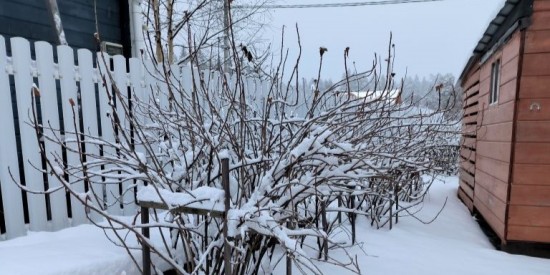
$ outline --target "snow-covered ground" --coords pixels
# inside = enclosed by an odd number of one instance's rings
[[[421,212],[417,216],[424,220],[431,220],[439,211],[447,198],[447,204],[437,219],[432,224],[424,224],[410,217],[402,217],[392,231],[386,229],[376,230],[369,227],[367,220],[361,220],[358,225],[358,241],[363,243],[364,252],[358,248],[351,252],[357,253],[362,274],[419,274],[426,275],[453,274],[468,275],[506,274],[545,275],[550,274],[550,260],[513,255],[497,251],[491,246],[467,210],[456,198],[457,180],[454,176],[434,184]],[[0,275],[23,274],[136,274],[137,270],[123,248],[115,246],[107,239],[102,231],[89,224],[52,233],[48,232],[34,233],[29,236],[8,241],[0,242]],[[347,275],[347,272],[330,265],[320,265],[327,274]],[[135,251],[136,259],[140,261],[139,251]]]

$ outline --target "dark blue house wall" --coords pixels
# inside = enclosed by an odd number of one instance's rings
[[[55,30],[47,4],[47,0],[0,0],[0,32],[6,39],[17,36],[26,38],[32,41],[46,41],[54,44],[58,43]],[[58,5],[67,41],[72,48],[86,48],[94,51],[98,50],[98,45],[94,38],[96,30],[94,6],[94,0],[57,0]],[[102,41],[114,42],[123,45],[125,56],[131,56],[129,22],[128,0],[96,0],[98,28]]]

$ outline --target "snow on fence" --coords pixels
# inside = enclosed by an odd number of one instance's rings
[[[28,189],[42,191],[62,186],[52,173],[40,171],[44,167],[36,131],[31,125],[33,101],[35,102],[39,120],[44,126],[44,135],[56,135],[51,129],[64,129],[64,141],[76,141],[75,134],[82,130],[90,136],[101,136],[103,140],[115,142],[116,134],[111,122],[108,92],[113,92],[109,87],[114,84],[122,91],[130,90],[133,96],[146,98],[152,93],[162,106],[167,104],[167,98],[154,89],[157,79],[149,73],[154,67],[153,63],[147,64],[136,58],[125,59],[121,56],[110,56],[100,53],[95,54],[85,49],[74,50],[67,45],[53,46],[45,42],[35,42],[33,48],[29,41],[22,38],[11,38],[8,42],[0,35],[0,91],[4,94],[0,104],[0,129],[4,130],[0,137],[0,235],[3,240],[25,235],[27,231],[55,231],[66,227],[87,223],[86,209],[73,197],[69,198],[63,188],[50,194],[33,194],[23,192],[13,181],[24,183]],[[135,192],[123,192],[132,182],[96,186],[88,185],[83,181],[77,181],[73,186],[82,192],[91,188],[103,195],[104,204],[110,214],[123,215],[136,215]],[[47,155],[64,156],[58,163],[79,164],[79,155],[63,149],[58,143],[43,139]],[[179,80],[182,85],[191,87],[193,76],[199,75],[196,71],[192,74],[190,66],[175,70],[181,72]],[[267,84],[254,80],[246,80],[248,88],[267,90]],[[222,81],[218,73],[202,73],[203,78],[218,78],[217,81],[207,81],[213,85]],[[75,102],[79,116],[76,130],[70,102]],[[99,146],[85,148],[89,152],[99,155]],[[11,56],[7,56],[6,41],[11,44]],[[39,95],[32,94],[33,84],[38,88]],[[115,83],[105,76],[108,68]],[[117,108],[117,113],[124,121],[123,111]],[[76,142],[67,142],[67,147],[76,146]],[[102,152],[106,154],[116,152]]]

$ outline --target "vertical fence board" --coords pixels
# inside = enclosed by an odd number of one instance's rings
[[[44,145],[47,157],[52,160],[52,165],[62,166],[62,149],[60,144],[54,141],[62,139],[59,133],[60,125],[58,110],[57,92],[54,73],[53,47],[48,42],[35,42],[36,61],[40,93],[40,97],[42,116],[42,124],[44,128]],[[51,221],[53,230],[58,230],[68,226],[68,214],[65,188],[61,189],[50,194],[50,203],[52,219]],[[50,189],[59,188],[63,185],[58,178],[52,173],[48,173],[48,184]]]
[[[143,114],[147,109],[146,105],[148,101],[145,95],[145,81],[144,77],[143,64],[141,60],[137,58],[132,58],[129,60],[130,72],[130,82],[132,106],[132,110],[133,120],[139,124],[144,125],[148,120]],[[133,128],[133,145],[136,153],[146,158],[141,160],[146,162],[148,157],[144,143],[145,139],[144,133],[142,129]],[[137,181],[138,187],[143,186],[143,182]]]
[[[112,91],[111,82],[108,73],[109,69],[110,56],[105,53],[98,53],[97,56],[98,68],[102,77],[101,81],[104,79],[105,83],[101,82],[99,88],[100,87],[99,95],[101,115],[101,119],[102,139],[106,142],[113,144],[115,143],[115,138],[112,120],[113,107],[110,105],[114,103],[109,101],[109,95],[112,95]],[[118,185],[113,179],[106,179],[105,184],[106,193],[105,200],[107,207],[108,213],[118,215],[122,214],[118,201],[120,196]],[[116,152],[112,146],[103,146],[103,155],[113,158],[116,158]],[[113,166],[107,165],[104,169],[108,170]]]
[[[79,67],[80,83],[80,92],[82,117],[84,136],[84,141],[89,141],[99,136],[99,128],[97,118],[95,87],[94,79],[95,75],[93,61],[93,53],[86,49],[78,49],[77,54]],[[103,185],[98,183],[100,181],[96,175],[95,177],[91,177],[91,182],[95,182],[88,186],[91,199],[94,204],[103,208]],[[90,162],[98,159],[100,152],[99,145],[92,145],[91,143],[87,143],[85,148],[86,154],[86,162]],[[100,220],[99,214],[95,213],[91,213],[93,219],[96,221]],[[100,169],[97,167],[92,168],[95,170]]]
[[[16,156],[17,155],[14,122],[10,93],[9,77],[7,73],[6,50],[4,37],[0,36],[0,90],[3,94],[0,100],[0,109],[3,113],[0,117],[0,129],[4,130],[5,134],[0,136],[0,192],[2,192],[3,207],[4,211],[3,213],[6,226],[6,237],[9,239],[25,235],[26,232],[21,191],[17,185],[13,183],[9,173],[11,171],[15,179],[18,179],[19,171],[19,165]]]
[[[160,105],[161,110],[166,111],[170,110],[169,109],[169,99],[168,101],[169,95],[168,86],[164,86],[163,89],[157,89],[156,93],[156,97]],[[156,76],[162,79],[160,81],[164,81],[167,74],[165,70],[164,64],[160,62],[157,66],[157,72]],[[169,76],[165,79],[169,82],[170,80]],[[165,83],[164,85],[169,85],[169,83]],[[169,70],[169,66],[168,68],[165,69]]]
[[[64,122],[67,162],[69,166],[73,165],[78,166],[80,165],[79,147],[77,141],[79,138],[79,120],[77,98],[78,88],[76,84],[75,77],[74,54],[73,49],[64,45],[57,47],[60,76],[61,96],[61,104],[63,111],[63,118]],[[76,197],[71,196],[72,225],[76,225],[86,223],[87,219],[84,206]],[[72,189],[79,194],[85,194],[84,180],[74,181],[83,175],[77,169],[75,175],[69,175],[69,180],[72,185]],[[70,100],[76,105],[71,106]]]
[[[130,111],[129,109],[128,92],[128,86],[127,84],[128,80],[126,66],[126,60],[122,55],[113,56],[114,70],[114,76],[115,84],[120,94],[116,96],[116,103],[117,115],[120,121],[118,137],[121,143],[126,145],[123,147],[129,147],[131,141],[129,119],[128,115]],[[128,215],[135,214],[136,210],[135,203],[135,198],[133,184],[133,180],[129,181],[125,181],[121,182],[122,186],[122,196],[121,198],[123,206],[122,210],[124,215]]]
[[[27,124],[31,120],[32,108],[31,90],[33,82],[31,71],[31,64],[30,43],[26,40],[22,38],[11,38],[12,53],[17,101],[23,160],[25,178],[27,187],[36,191],[44,191],[44,185],[42,172],[36,169],[41,167],[41,159],[37,140],[36,133],[33,127]],[[47,221],[45,195],[41,194],[33,194],[27,193],[30,224],[31,231],[42,231],[47,229]]]
[[[149,106],[158,104],[157,97],[157,92],[159,88],[157,81],[157,68],[152,60],[146,59],[143,62],[144,83],[143,94],[143,98],[142,100],[147,108],[141,111],[145,112],[144,122],[147,123],[151,122],[151,118],[148,116],[155,116],[159,114],[151,114],[150,111],[156,109],[152,108],[147,107]],[[148,146],[152,149],[150,153],[154,154],[158,153],[158,134],[160,133],[150,131],[146,134],[150,135],[147,138],[149,142]],[[153,135],[156,140],[154,142],[152,139]]]

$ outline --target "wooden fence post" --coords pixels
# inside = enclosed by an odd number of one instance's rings
[[[224,270],[226,275],[231,275],[231,264],[230,262],[231,258],[231,254],[228,238],[228,211],[230,207],[230,199],[229,176],[229,158],[224,158],[220,161],[222,161],[221,174],[222,172],[222,183],[225,195],[225,199],[224,201],[225,205],[224,214],[223,225],[224,247]]]

